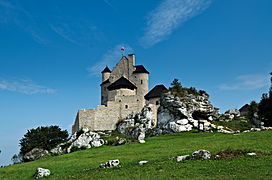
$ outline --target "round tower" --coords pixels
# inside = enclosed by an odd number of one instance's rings
[[[136,83],[137,89],[137,95],[140,95],[145,96],[148,92],[148,82],[149,72],[143,67],[145,66],[139,65],[134,67],[136,68],[135,71],[133,73],[135,79],[134,82]]]
[[[108,67],[107,65],[104,70],[100,73],[102,73],[102,82],[107,81],[105,80],[109,79],[111,72],[111,71]]]

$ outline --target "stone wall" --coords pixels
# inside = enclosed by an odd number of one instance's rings
[[[74,124],[72,129],[73,133],[84,127],[88,128],[93,131],[114,130],[116,129],[116,124],[126,118],[129,114],[133,114],[137,113],[143,108],[145,104],[144,100],[142,96],[133,95],[129,96],[124,96],[120,95],[122,96],[115,96],[116,100],[117,101],[108,101],[107,106],[102,105],[98,105],[96,109],[79,110]]]

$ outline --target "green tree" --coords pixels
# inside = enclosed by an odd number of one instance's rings
[[[184,94],[184,89],[183,89],[181,84],[178,79],[174,79],[172,83],[171,82],[171,87],[169,89],[170,91],[173,95],[182,97]]]
[[[251,102],[248,108],[249,108],[248,116],[247,114],[248,119],[252,120],[255,116],[256,115],[258,114],[258,107],[259,109],[258,104],[256,101],[251,101]]]
[[[271,85],[270,89],[268,93],[264,93],[262,96],[262,98],[259,104],[259,106],[258,110],[259,110],[258,114],[260,118],[265,124],[265,126],[272,126],[272,77],[271,78]],[[272,75],[272,73],[270,73],[271,77]]]
[[[59,144],[63,142],[67,141],[68,135],[68,134],[67,130],[62,130],[57,126],[46,126],[44,127],[42,126],[35,129],[28,130],[26,134],[24,136],[20,141],[20,152],[19,154],[23,156],[28,152],[35,148],[38,148],[46,150],[50,150],[57,146]]]

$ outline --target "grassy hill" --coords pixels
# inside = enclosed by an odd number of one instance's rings
[[[232,135],[215,133],[180,133],[148,138],[146,140],[146,144],[133,143],[121,146],[104,146],[87,150],[80,151],[65,155],[48,157],[32,162],[14,165],[3,168],[0,168],[0,180],[11,179],[21,180],[26,179],[33,179],[32,175],[35,173],[36,168],[41,167],[51,169],[51,176],[44,179],[272,179],[272,131],[263,131],[261,132],[244,133],[236,135]],[[237,158],[216,160],[187,160],[183,162],[177,162],[167,158],[175,156],[189,154],[198,149],[204,149],[208,150],[214,155],[221,150],[230,149],[249,149],[263,152],[263,154],[255,157],[243,156]],[[98,168],[99,164],[111,159],[120,159],[122,168],[104,169]],[[136,163],[141,160],[149,160],[148,164],[140,166]]]

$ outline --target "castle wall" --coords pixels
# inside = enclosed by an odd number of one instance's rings
[[[141,96],[133,95],[124,96],[122,95],[118,95],[120,96],[115,96],[115,100],[117,101],[109,101],[107,102],[107,106],[101,105],[97,106],[97,109],[79,110],[77,116],[75,123],[72,129],[73,133],[77,131],[82,128],[86,127],[93,131],[115,130],[116,128],[117,123],[128,116],[129,114],[138,112],[143,108],[145,104]]]

